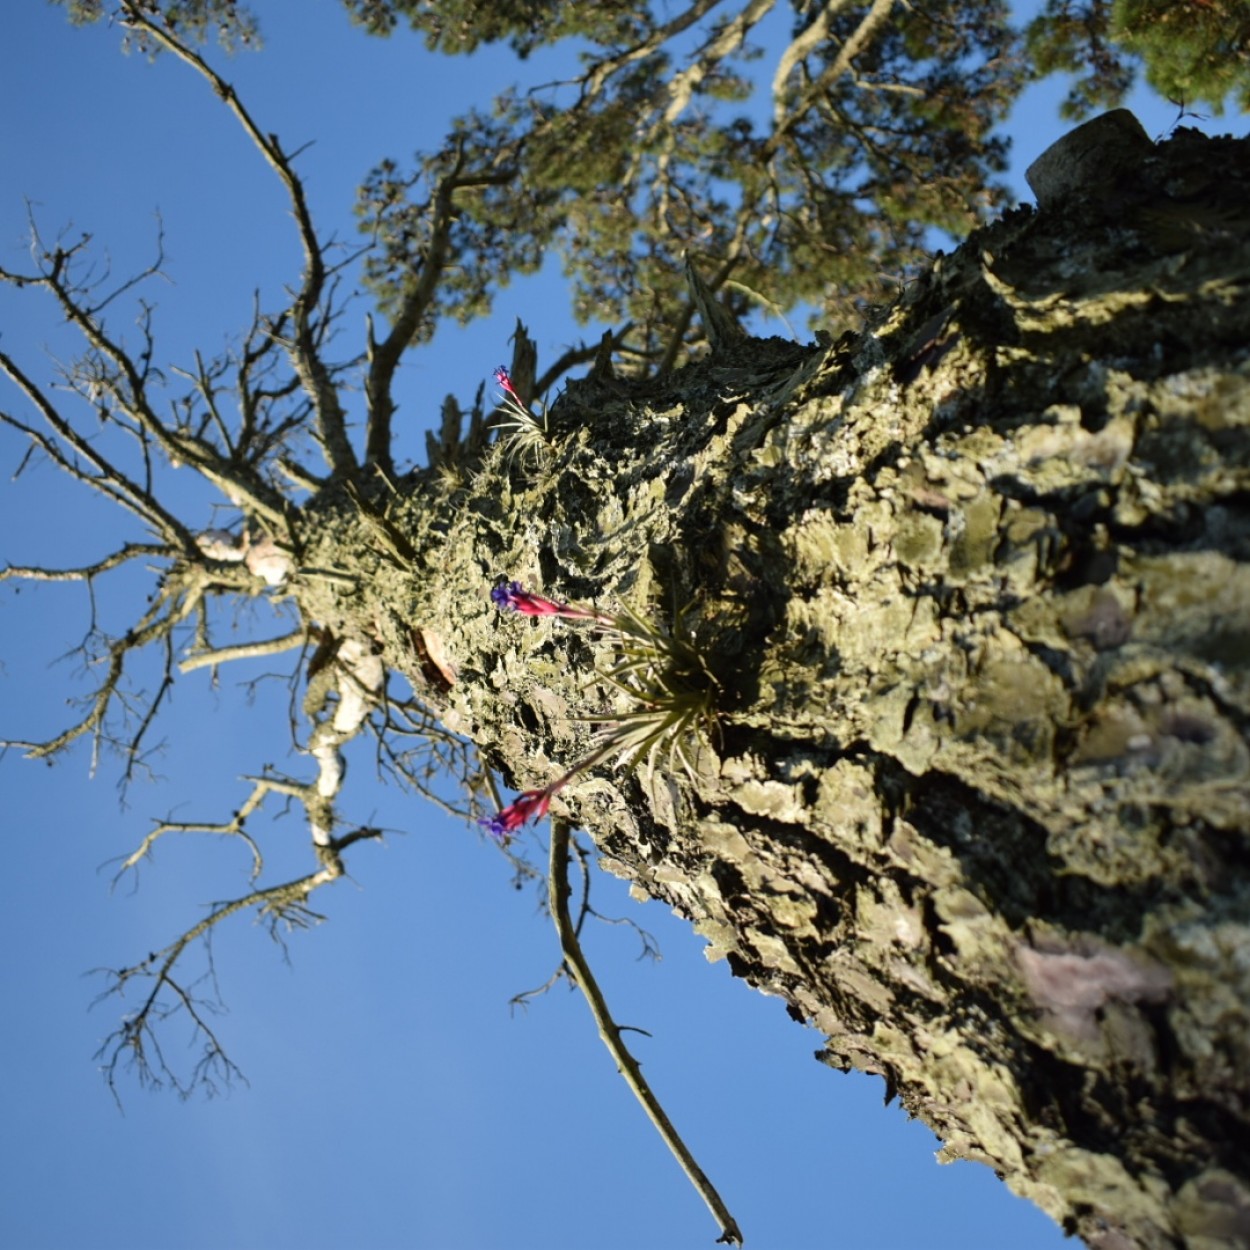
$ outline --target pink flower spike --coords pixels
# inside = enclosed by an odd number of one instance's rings
[[[494,371],[495,379],[506,395],[524,409],[525,405],[521,399],[512,382],[508,370],[503,366],[499,366]]]
[[[493,588],[490,598],[502,610],[513,610],[530,616],[552,616],[568,619],[590,619],[602,622],[607,619],[588,609],[571,605],[562,605],[544,596],[525,591],[519,582],[514,581]]]
[[[503,841],[507,841],[530,819],[541,820],[547,813],[554,789],[550,787],[542,790],[528,790],[494,816],[482,818],[478,821],[490,834]]]

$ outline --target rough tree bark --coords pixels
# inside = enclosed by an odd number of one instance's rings
[[[593,679],[611,649],[592,632],[497,613],[486,594],[500,575],[555,595],[685,620],[718,682],[718,724],[684,769],[592,767],[555,801],[591,834],[610,868],[691,919],[718,959],[825,1034],[825,1062],[884,1076],[886,1091],[941,1136],[945,1157],[978,1159],[1097,1248],[1250,1245],[1250,751],[1250,242],[1250,149],[1183,129],[1156,149],[1122,112],[1082,128],[1034,167],[1040,209],[1019,208],[940,259],[862,334],[812,348],[721,334],[710,358],[656,381],[619,381],[603,366],[568,388],[550,412],[551,455],[538,467],[489,455],[472,480],[448,463],[376,489],[364,506],[331,487],[302,510],[303,563],[359,576],[297,587],[303,613],[341,635],[366,635],[517,788],[547,785],[582,755],[607,697]]]
[[[152,997],[119,1031],[109,1069],[142,1046],[157,996],[168,984],[208,1035],[207,1062],[230,1065],[170,972],[188,943],[219,918],[250,906],[279,919],[343,872],[342,851],[376,829],[335,833],[342,746],[382,698],[385,664],[517,789],[547,787],[590,756],[553,804],[592,836],[607,866],[691,919],[715,956],[825,1034],[822,1060],[871,1073],[942,1138],[946,1157],[979,1159],[1098,1249],[1250,1246],[1250,297],[1250,143],[1181,132],[1156,148],[1124,112],[1088,124],[1042,158],[1031,174],[1040,209],[1018,209],[933,265],[860,333],[811,347],[745,337],[696,279],[694,292],[713,350],[702,362],[643,382],[613,377],[609,351],[551,407],[543,440],[488,447],[481,419],[457,437],[454,405],[429,467],[396,479],[389,462],[389,381],[412,327],[370,342],[366,463],[355,459],[333,375],[319,358],[323,257],[285,152],[231,104],[290,190],[308,266],[294,305],[272,325],[258,316],[239,370],[245,421],[233,442],[162,422],[147,401],[146,373],[105,334],[58,248],[40,275],[5,279],[47,287],[92,346],[79,381],[119,403],[140,443],[199,469],[248,515],[248,531],[196,534],[105,458],[2,352],[0,364],[46,419],[51,434],[0,416],[75,477],[132,509],[163,542],[134,544],[77,573],[6,569],[4,575],[85,579],[149,553],[169,561],[143,619],[108,646],[109,674],[82,722],[31,753],[45,756],[101,726],[129,650],[161,643],[166,676],[130,747],[133,754],[175,673],[172,632],[211,593],[253,595],[272,585],[299,609],[301,628],[263,644],[196,651],[182,669],[318,642],[307,669],[314,783],[264,776],[228,824],[156,827],[125,866],[173,827],[236,834],[270,791],[298,799],[308,814],[319,870],[230,904],[116,980],[153,982]],[[620,639],[592,623],[500,614],[487,593],[502,577],[687,635],[700,654],[716,715],[629,769],[602,751],[603,726],[632,707],[607,679]],[[294,476],[310,496],[297,506],[261,473],[292,423],[269,422],[257,360],[286,342],[326,446],[330,477]],[[513,380],[526,392],[536,373],[523,336]],[[221,371],[198,379],[211,409]]]

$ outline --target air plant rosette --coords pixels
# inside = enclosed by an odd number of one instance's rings
[[[545,409],[541,416],[521,397],[505,367],[500,366],[493,371],[495,379],[501,389],[500,415],[496,418],[495,427],[500,433],[500,446],[504,449],[505,462],[509,467],[516,461],[536,467],[550,454],[551,449]]]
[[[701,731],[714,726],[719,685],[694,643],[676,633],[662,630],[628,609],[612,615],[575,604],[561,603],[540,594],[525,591],[520,582],[510,581],[495,587],[489,596],[499,609],[525,615],[587,622],[616,647],[617,657],[608,668],[597,670],[597,677],[615,690],[625,706],[612,712],[586,716],[582,720],[598,726],[595,749],[547,788],[524,791],[512,804],[478,822],[494,836],[506,842],[531,819],[542,820],[553,797],[574,778],[610,755],[616,755],[618,764],[632,770],[645,760],[651,770],[661,763],[671,774],[679,765],[692,779],[696,771],[688,749]]]

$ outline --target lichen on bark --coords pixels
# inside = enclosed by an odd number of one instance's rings
[[[556,800],[593,837],[607,866],[691,919],[717,958],[821,1031],[826,1062],[873,1073],[942,1139],[944,1157],[979,1159],[1094,1247],[1250,1245],[1250,846],[1250,232],[1248,144],[1182,131],[1155,148],[1115,114],[1070,136],[1067,156],[1038,171],[1040,210],[1019,207],[934,264],[858,334],[815,346],[745,339],[677,372],[639,383],[598,371],[567,389],[549,413],[550,456],[531,468],[491,452],[473,472],[422,471],[379,489],[373,503],[408,541],[414,560],[386,553],[349,499],[327,495],[305,511],[306,561],[357,575],[300,592],[306,616],[382,640],[388,660],[518,788],[547,785],[586,752],[593,716],[619,707],[600,680],[612,643],[591,630],[498,615],[487,598],[495,578],[688,626],[718,682],[718,721],[687,769],[594,767]],[[435,639],[455,681],[432,680],[416,637]]]

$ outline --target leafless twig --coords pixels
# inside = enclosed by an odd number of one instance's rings
[[[742,1235],[734,1218],[674,1127],[642,1073],[640,1066],[621,1038],[622,1027],[615,1023],[581,948],[576,926],[571,918],[569,907],[570,895],[567,871],[570,840],[570,823],[559,817],[552,817],[549,880],[552,915],[565,959],[592,1012],[602,1040],[631,1090],[721,1227],[718,1243],[742,1245]]]

